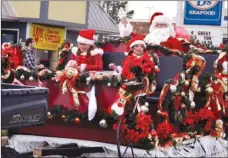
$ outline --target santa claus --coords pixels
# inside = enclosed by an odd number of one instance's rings
[[[177,50],[182,52],[184,51],[183,46],[181,41],[176,38],[176,34],[173,26],[169,18],[168,18],[160,12],[155,12],[151,17],[150,21],[149,34],[147,35],[146,36],[144,40],[147,44],[151,44],[160,45],[168,48],[173,50]],[[120,36],[131,36],[135,34],[134,32],[133,34],[133,28],[131,24],[125,19],[127,18],[123,16],[121,17],[120,15],[121,21],[119,25]]]
[[[150,21],[150,26],[149,31],[150,33],[144,39],[147,44],[155,44],[167,47],[167,48],[176,50],[183,51],[182,43],[175,37],[176,35],[174,28],[171,22],[167,17],[163,15],[163,13],[158,12],[154,14],[153,14]]]

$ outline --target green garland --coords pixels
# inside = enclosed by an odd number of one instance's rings
[[[224,51],[226,51],[227,53],[228,49],[228,43],[224,44],[222,44],[223,46],[223,48],[219,47],[215,47],[211,44],[209,44],[205,42],[201,42],[195,37],[197,36],[191,36],[190,43],[191,43],[196,46],[199,47],[204,47],[202,48],[207,49],[213,51],[210,53],[218,53],[219,50]],[[200,53],[199,51],[198,53]]]
[[[78,112],[76,109],[67,109],[69,108],[62,106],[64,105],[54,105],[53,108],[50,109],[48,113],[48,119],[52,120],[53,119],[57,119],[57,120],[61,119],[63,121],[67,123],[79,124],[83,123],[82,122],[87,124],[89,123],[93,124],[98,122],[102,120],[103,119],[108,122],[108,123],[113,124],[115,123],[114,119],[109,115],[103,112],[98,112],[92,121],[88,121],[88,114],[87,112],[83,113]]]
[[[120,44],[121,43],[127,43],[131,38],[130,36],[124,37],[116,37],[112,36],[98,35],[98,37],[96,41],[95,40],[95,45],[99,47],[103,47],[105,44],[110,43],[114,45],[114,47],[118,47]]]
[[[169,48],[159,45],[147,45],[147,51],[148,49],[151,53],[151,51],[157,51],[155,52],[160,51],[160,53],[161,53],[166,56],[173,55],[174,54],[181,57],[184,55],[182,54],[186,54],[185,53],[178,51],[170,50]]]

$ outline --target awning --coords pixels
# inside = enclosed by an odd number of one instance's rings
[[[119,32],[118,27],[114,20],[110,17],[108,13],[106,13],[100,5],[96,2],[89,1],[89,6],[88,23],[88,29],[94,29],[98,32],[112,34],[118,34]]]
[[[18,20],[17,15],[16,17],[16,13],[10,2],[11,1],[2,1],[1,5],[2,4],[1,8],[2,12],[2,14],[1,12],[2,16],[1,18],[4,20]]]

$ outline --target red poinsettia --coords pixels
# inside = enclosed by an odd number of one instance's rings
[[[193,112],[191,111],[190,110],[187,114],[187,116],[183,122],[183,124],[184,126],[189,125],[193,125],[195,122],[195,116]]]
[[[133,129],[129,129],[127,124],[126,119],[124,119],[121,125],[120,130],[127,135],[125,136],[134,143],[138,143],[140,141],[148,138],[148,136],[151,132],[151,126],[152,122],[151,115],[147,115],[143,113],[138,113],[135,120],[136,124],[134,128]],[[113,129],[116,130],[117,130],[118,126],[117,122],[116,124],[113,125]]]
[[[164,123],[159,124],[157,128],[157,134],[159,138],[159,139],[163,139],[163,140],[168,138],[171,134],[172,132],[172,128],[170,124],[166,122],[162,122]]]
[[[197,114],[196,112],[196,121],[199,122],[197,121],[208,120],[214,120],[215,118],[215,117],[213,112],[207,108],[201,108]]]
[[[139,113],[136,117],[136,129],[149,130],[151,123],[152,125],[152,120],[150,115],[147,115],[143,113]]]
[[[224,49],[225,47],[226,46],[222,43],[220,43],[219,47],[220,49]]]

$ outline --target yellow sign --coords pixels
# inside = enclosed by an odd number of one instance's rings
[[[65,32],[63,28],[57,28],[44,26],[40,25],[32,24],[31,23],[30,36],[35,42],[35,48],[37,49],[41,49],[57,51],[58,49],[58,48],[64,40],[64,34]]]

